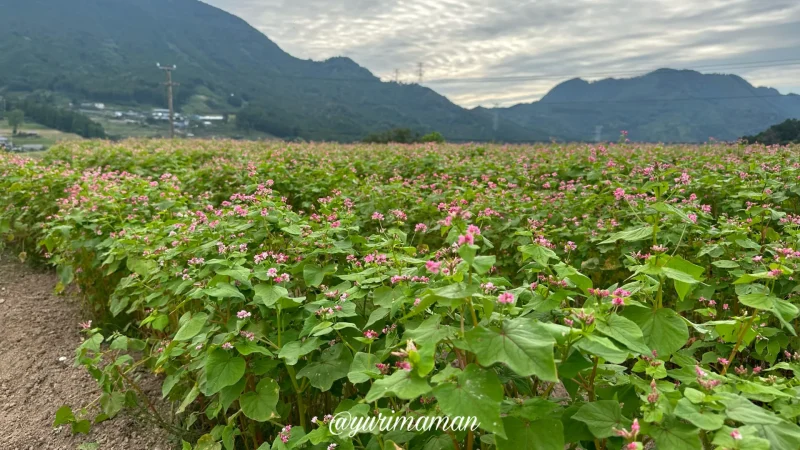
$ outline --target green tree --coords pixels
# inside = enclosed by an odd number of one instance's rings
[[[16,135],[20,126],[24,123],[24,112],[19,109],[15,109],[9,113],[7,118],[9,126],[12,127],[13,132],[12,133]]]
[[[422,142],[427,143],[431,142],[440,143],[444,143],[446,142],[444,137],[441,133],[437,132],[432,132],[428,134],[423,136],[420,140]]]

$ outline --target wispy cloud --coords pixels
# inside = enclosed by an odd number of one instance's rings
[[[390,79],[398,68],[401,80],[417,81],[417,62],[424,62],[426,84],[465,107],[534,101],[564,79],[595,74],[631,74],[663,67],[682,68],[707,67],[707,72],[735,72],[754,84],[774,87],[783,92],[800,92],[800,66],[777,65],[745,67],[747,62],[800,59],[800,4],[795,0],[703,0],[574,0],[568,3],[558,0],[521,1],[517,0],[337,0],[205,0],[243,18],[295,57],[317,59],[346,55],[379,76]],[[496,82],[453,81],[459,79],[514,76],[530,75],[532,79]]]

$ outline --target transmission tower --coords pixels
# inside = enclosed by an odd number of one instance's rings
[[[420,62],[417,64],[418,68],[418,84],[422,84],[424,76],[424,63]]]

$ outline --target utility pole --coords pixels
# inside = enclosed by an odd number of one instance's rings
[[[176,65],[170,66],[161,66],[160,63],[157,63],[157,67],[165,71],[166,77],[166,81],[164,84],[167,88],[168,105],[169,111],[170,133],[170,138],[174,140],[174,118],[173,95],[173,87],[179,86],[179,83],[172,82],[172,77],[171,75],[172,71],[177,69]]]
[[[421,62],[419,62],[418,65],[418,84],[422,85],[424,73],[423,65],[425,65]]]

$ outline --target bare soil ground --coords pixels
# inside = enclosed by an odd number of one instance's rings
[[[100,392],[95,382],[82,367],[73,367],[75,349],[81,342],[78,323],[89,318],[82,315],[79,303],[68,296],[57,296],[52,293],[57,279],[53,272],[33,270],[7,253],[0,252],[0,450],[76,450],[83,444],[85,449],[110,450],[170,450],[176,446],[166,433],[152,425],[137,420],[123,412],[114,419],[93,426],[89,435],[72,435],[68,425],[55,430],[52,426],[56,410],[67,403],[76,411],[99,396]],[[160,398],[158,383],[153,380],[142,387],[152,398]]]

